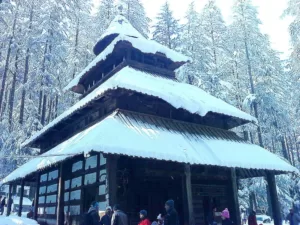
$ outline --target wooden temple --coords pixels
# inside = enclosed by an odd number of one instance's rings
[[[145,38],[135,30],[123,16],[117,16],[94,48],[95,58],[66,88],[81,95],[80,100],[25,142],[23,146],[40,148],[40,155],[15,170],[1,182],[10,184],[10,195],[15,185],[35,184],[36,189],[34,207],[34,218],[42,225],[63,225],[67,219],[71,225],[79,225],[83,213],[87,211],[92,201],[99,201],[101,211],[108,205],[120,204],[129,217],[130,225],[136,225],[139,219],[138,212],[142,209],[147,209],[150,220],[155,220],[158,214],[163,213],[165,200],[174,199],[180,218],[180,225],[208,225],[208,217],[214,205],[221,211],[228,207],[232,219],[236,225],[241,223],[238,199],[239,179],[262,176],[267,179],[275,225],[281,225],[280,211],[274,175],[298,171],[279,157],[260,147],[249,143],[229,129],[257,120],[251,116],[191,85],[181,83],[176,79],[175,71],[190,59],[153,41]],[[22,206],[22,198],[20,198],[19,209],[21,214]]]

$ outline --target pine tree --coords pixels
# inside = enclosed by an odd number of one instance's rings
[[[149,33],[149,24],[151,21],[146,15],[145,9],[141,1],[142,0],[119,0],[119,2],[123,7],[123,13],[124,15],[132,25],[138,31],[145,37],[148,37]]]
[[[100,37],[102,34],[107,28],[116,15],[117,13],[117,12],[115,4],[115,0],[102,0],[99,6],[97,13],[95,17],[96,25],[96,35],[98,36],[96,39]]]
[[[179,37],[180,28],[178,20],[177,20],[173,17],[173,13],[170,8],[168,2],[166,2],[162,7],[160,12],[157,17],[157,21],[153,28],[154,28],[153,37],[153,39],[162,44],[163,45],[167,46],[171,49],[176,49],[178,48],[180,44]]]

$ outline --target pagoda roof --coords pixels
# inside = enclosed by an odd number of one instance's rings
[[[168,79],[158,75],[145,72],[126,66],[115,74],[86,96],[56,118],[42,129],[36,133],[22,144],[22,147],[26,146],[33,142],[55,125],[59,123],[84,107],[89,103],[97,99],[109,90],[114,90],[120,88],[151,96],[153,96],[163,100],[176,108],[181,108],[186,110],[191,113],[199,115],[204,117],[207,113],[211,112],[241,119],[247,122],[251,122],[258,123],[256,118],[217,98],[197,87],[189,84],[179,82],[173,79]]]
[[[101,37],[99,41],[95,47],[98,45],[103,45],[101,48],[101,53],[99,53],[89,65],[84,69],[72,80],[69,83],[64,89],[64,91],[72,89],[74,86],[78,85],[81,79],[93,68],[99,63],[107,58],[113,52],[115,47],[118,42],[124,41],[128,42],[135,48],[139,50],[144,53],[154,54],[161,53],[174,62],[183,63],[187,62],[192,60],[190,58],[165,46],[160,44],[156,41],[147,39],[140,34],[129,22],[125,17],[118,15],[112,22],[109,27],[106,31]],[[113,40],[107,45],[105,38],[110,36],[114,35]],[[118,21],[124,21],[121,23]]]
[[[21,178],[74,156],[82,154],[86,155],[92,151],[99,152],[106,154],[123,155],[133,157],[170,161],[195,165],[207,165],[234,168],[268,170],[279,172],[299,172],[297,169],[278,156],[256,145],[247,142],[240,138],[233,132],[165,118],[121,110],[117,110],[103,120],[81,132],[77,134],[43,154],[31,160],[20,167],[6,177],[1,183],[10,182]]]
[[[106,30],[101,36],[98,42],[102,40],[106,37],[110,35],[115,34],[124,35],[132,37],[146,39],[143,35],[138,32],[124,16],[120,15],[117,15]]]

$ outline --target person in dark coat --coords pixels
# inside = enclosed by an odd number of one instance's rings
[[[140,220],[139,225],[151,225],[151,223],[149,219],[147,217],[147,211],[145,210],[141,210],[140,213]]]
[[[230,219],[230,214],[227,208],[224,208],[226,209],[222,211],[222,225],[232,225],[233,223]]]
[[[293,209],[290,209],[289,213],[286,217],[286,220],[288,220],[290,225],[294,225],[293,222],[293,217],[294,213]]]
[[[105,215],[103,216],[102,217],[100,221],[100,225],[111,225],[112,215],[112,209],[109,205],[108,207],[106,207]]]
[[[3,215],[4,209],[6,205],[6,197],[3,197],[1,200],[1,215]]]
[[[99,225],[100,221],[99,211],[99,207],[98,202],[94,201],[95,202],[92,202],[90,209],[89,208],[87,217],[88,218],[88,222],[84,222],[89,224],[87,225]]]
[[[252,211],[249,216],[248,219],[248,225],[258,225],[257,222],[256,216],[256,212],[254,211]]]
[[[165,204],[166,213],[164,221],[164,225],[179,225],[179,221],[178,214],[174,206],[174,201],[172,200],[168,200]]]
[[[128,225],[128,218],[126,214],[122,211],[121,210],[120,206],[119,205],[115,205],[113,209],[114,211],[114,215],[113,213],[111,225]]]

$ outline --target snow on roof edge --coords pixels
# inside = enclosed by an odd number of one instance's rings
[[[138,49],[145,53],[150,53],[155,54],[159,52],[165,54],[167,58],[168,58],[175,62],[190,62],[193,60],[189,57],[185,56],[182,54],[166,47],[153,40],[135,38],[125,35],[121,34],[113,40],[100,54],[93,59],[91,63],[78,74],[74,79],[69,82],[67,86],[63,88],[63,91],[67,91],[69,90],[78,84],[81,78],[101,61],[105,60],[108,55],[112,53],[116,44],[120,41],[128,41],[132,44],[134,48]],[[147,42],[149,43],[144,43]]]
[[[119,88],[123,88],[125,89],[134,91],[145,94],[152,95],[148,93],[150,92],[138,90],[138,86],[124,87],[125,84],[121,85],[116,80],[120,82],[117,78],[117,76],[122,76],[119,74],[132,72],[132,70],[137,71],[142,74],[154,77],[150,74],[143,71],[137,70],[127,66],[110,78],[84,98],[65,111],[57,117],[51,122],[45,126],[39,131],[37,132],[28,139],[21,144],[21,147],[24,147],[29,144],[53,126],[60,122],[67,117],[71,115],[76,111],[80,109],[100,96],[107,91],[112,90]],[[205,116],[209,112],[213,112],[230,116],[238,118],[243,119],[250,122],[257,123],[257,119],[254,117],[221,100],[216,98],[217,97],[212,96],[201,89],[197,87],[187,84],[176,82],[179,84],[187,86],[192,86],[188,88],[195,88],[203,93],[207,95],[224,103],[234,109],[241,114],[238,116],[231,113],[225,113],[217,109],[218,107],[208,109],[202,113],[195,109],[191,110],[183,105],[179,105],[173,104],[165,98],[156,94],[152,96],[162,99],[172,105],[176,108],[182,108],[194,114],[197,114],[201,116]],[[155,79],[166,79],[159,76]],[[193,103],[196,104],[196,102]]]

